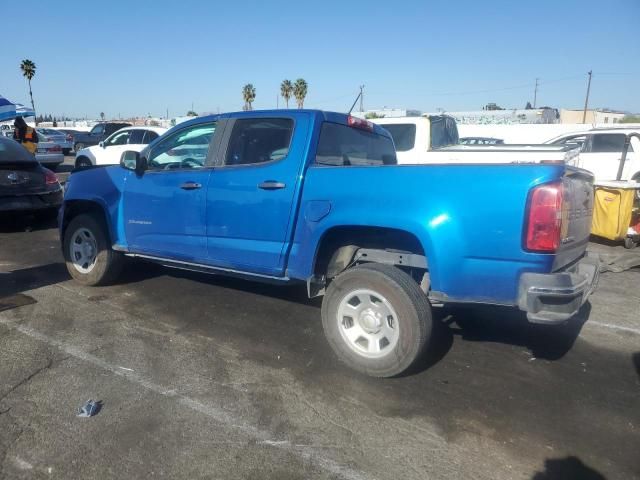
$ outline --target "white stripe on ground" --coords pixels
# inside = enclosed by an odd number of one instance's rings
[[[51,337],[25,325],[18,324],[13,321],[0,317],[0,324],[40,341],[56,347],[67,354],[124,378],[131,382],[160,395],[175,399],[179,404],[205,415],[219,423],[235,429],[251,437],[259,440],[258,444],[266,445],[275,448],[291,451],[306,460],[314,463],[324,470],[347,480],[363,480],[372,478],[345,466],[341,465],[335,461],[318,454],[317,448],[307,445],[294,444],[285,440],[273,440],[268,432],[248,424],[224,409],[203,403],[181,394],[174,389],[167,388],[146,379],[132,371],[124,370],[82,350],[75,346]]]
[[[595,325],[600,327],[632,333],[640,335],[640,329],[636,329],[634,328],[621,326],[612,324],[589,320],[586,325]]]

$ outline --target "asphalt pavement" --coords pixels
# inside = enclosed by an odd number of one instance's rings
[[[145,263],[131,262],[119,284],[98,288],[83,287],[72,281],[65,270],[53,221],[4,219],[0,225],[0,478],[72,478],[361,479],[640,479],[640,269],[602,275],[599,289],[575,320],[560,329],[528,325],[517,311],[497,308],[438,309],[435,316],[442,325],[434,351],[415,372],[396,379],[372,379],[351,371],[336,360],[322,334],[318,301],[308,301],[303,288],[269,286],[238,280],[171,270]],[[92,418],[76,418],[76,409],[89,398],[102,401],[102,410]],[[618,251],[610,246],[594,245],[599,251]]]

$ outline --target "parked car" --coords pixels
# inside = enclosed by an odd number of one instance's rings
[[[329,343],[346,364],[366,374],[383,377],[397,375],[409,368],[428,349],[432,330],[431,304],[486,303],[519,307],[531,322],[560,324],[575,314],[593,290],[598,274],[598,260],[586,255],[593,204],[592,174],[561,163],[508,163],[477,165],[397,165],[392,137],[385,129],[367,121],[342,114],[310,110],[275,110],[242,112],[196,118],[176,126],[141,152],[124,151],[120,166],[78,170],[70,175],[59,219],[63,253],[70,276],[83,285],[99,285],[114,281],[123,267],[123,257],[137,257],[176,268],[231,275],[278,284],[305,282],[310,296],[324,295],[321,320]],[[206,156],[201,155],[202,144],[208,145]]]
[[[126,150],[131,150],[140,151],[151,142],[167,131],[167,128],[155,127],[127,127],[119,130],[114,133],[109,137],[95,146],[85,148],[76,152],[76,159],[75,163],[76,167],[85,167],[93,165],[100,165],[119,164],[122,153]]]
[[[55,174],[46,168],[40,165],[30,153],[18,143],[12,139],[5,137],[0,137],[0,213],[23,211],[57,211],[62,202],[62,189]]]
[[[39,133],[38,134],[38,141],[37,150],[35,156],[38,162],[54,170],[56,167],[64,162],[64,155],[61,146],[58,144],[47,140],[45,136]]]
[[[4,124],[0,125],[0,137],[13,137],[13,133],[14,129],[12,125],[7,124]]]
[[[86,147],[95,145],[104,140],[119,129],[131,126],[131,123],[121,122],[102,122],[97,124],[88,132],[79,132],[74,135],[74,151],[77,152]]]
[[[64,132],[55,129],[47,128],[37,128],[37,130],[46,140],[46,141],[58,144],[61,148],[64,155],[68,155],[73,148],[73,140],[72,136]]]
[[[626,136],[631,133],[640,134],[640,127],[613,127],[611,128],[598,128],[565,134],[551,139],[544,143],[555,145],[574,145],[581,149],[579,157],[574,160],[572,164],[590,171],[594,174],[596,181],[607,181],[616,179],[625,140]],[[630,144],[621,178],[623,180],[634,180],[640,182],[640,138],[631,136]]]
[[[432,115],[420,117],[394,117],[371,120],[388,130],[393,137],[397,152],[398,164],[477,163],[526,163],[544,160],[561,162],[569,160],[579,155],[578,147],[571,145],[505,145],[501,144],[487,145],[460,145],[455,118],[446,115]]]
[[[504,144],[504,141],[505,140],[491,137],[464,137],[459,139],[459,143],[462,145],[489,145]]]

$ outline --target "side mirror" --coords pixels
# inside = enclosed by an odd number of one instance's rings
[[[147,166],[147,161],[145,157],[141,156],[139,152],[133,151],[124,151],[121,156],[120,163],[121,167],[135,172],[140,175],[146,170]]]

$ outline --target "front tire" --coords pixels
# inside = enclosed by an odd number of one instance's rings
[[[406,371],[422,357],[431,336],[433,322],[430,305],[425,294],[408,274],[393,266],[373,263],[351,268],[336,277],[329,286],[322,305],[322,317],[324,332],[331,346],[340,359],[351,368],[371,376],[380,377],[396,376]]]
[[[123,255],[112,250],[109,243],[106,225],[92,214],[81,214],[71,220],[65,231],[63,243],[63,251],[68,272],[75,280],[84,285],[91,286],[103,285],[112,283],[122,271]]]

